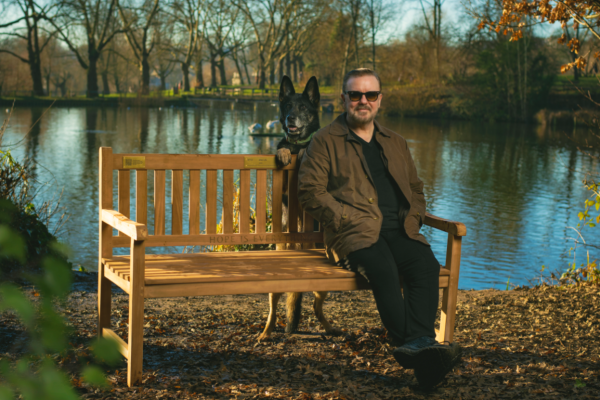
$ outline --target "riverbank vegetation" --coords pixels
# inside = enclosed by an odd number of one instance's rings
[[[206,87],[274,89],[285,73],[301,85],[312,75],[317,75],[323,88],[332,87],[332,97],[339,93],[342,75],[350,69],[363,66],[375,68],[383,79],[387,113],[391,114],[497,120],[531,120],[540,109],[571,110],[590,106],[569,83],[565,87],[564,76],[586,91],[598,92],[596,82],[585,81],[599,72],[596,61],[583,62],[578,54],[594,54],[598,41],[586,29],[570,22],[549,30],[534,29],[534,23],[518,27],[520,20],[503,20],[502,29],[482,29],[481,22],[501,19],[504,4],[474,0],[452,11],[442,2],[394,2],[387,0],[338,0],[333,2],[288,0],[257,2],[250,0],[189,0],[119,0],[78,2],[58,0],[49,2],[0,1],[0,92],[7,96],[27,92],[36,96],[70,97],[63,105],[87,104],[76,96],[94,99],[103,96],[105,102],[98,105],[154,105],[152,101],[129,101],[127,94],[165,98],[163,90],[189,93]],[[110,94],[119,94],[120,100],[109,99]]]

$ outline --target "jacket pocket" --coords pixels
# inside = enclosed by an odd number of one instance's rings
[[[332,210],[328,208],[326,208],[323,213],[323,217],[321,222],[324,228],[334,232],[337,232],[339,229],[340,221],[340,217],[336,218],[335,212]]]

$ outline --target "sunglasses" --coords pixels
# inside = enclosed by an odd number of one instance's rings
[[[378,98],[381,92],[379,91],[370,91],[365,93],[357,91],[349,91],[344,93],[348,95],[348,96],[350,100],[354,102],[359,101],[360,101],[364,94],[368,102],[375,102]]]

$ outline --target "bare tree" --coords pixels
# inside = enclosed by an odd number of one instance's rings
[[[304,23],[309,24],[310,20],[302,19],[307,15],[311,15],[313,5],[311,1],[293,0],[233,0],[235,5],[241,10],[248,20],[254,34],[258,58],[259,87],[264,89],[266,81],[266,71],[268,67],[273,81],[275,65],[280,55],[282,47],[285,46],[288,35],[290,31],[292,18],[296,18]]]
[[[54,26],[58,29],[61,38],[75,55],[79,63],[87,72],[87,88],[86,93],[87,97],[98,97],[99,93],[97,64],[103,51],[118,33],[125,32],[120,26],[116,11],[118,0],[63,0],[65,6],[60,21],[53,21]],[[78,44],[82,37],[85,36],[86,46],[82,47]],[[128,27],[126,23],[124,28]],[[106,92],[106,83],[104,88]]]
[[[344,55],[340,78],[340,88],[342,85],[342,80],[347,71],[349,58],[351,53],[350,52],[352,42],[354,42],[354,46],[355,66],[359,67],[359,48],[358,41],[360,25],[364,3],[365,0],[339,0],[343,11],[349,15],[351,22],[351,30],[347,40]]]
[[[433,46],[436,65],[436,70],[437,78],[440,79],[441,69],[441,56],[440,54],[442,38],[442,6],[445,0],[435,0],[431,3],[425,0],[419,0],[423,15],[426,29],[428,33],[430,42]]]
[[[194,58],[194,54],[197,48],[197,43],[201,36],[200,31],[202,23],[202,11],[204,7],[205,0],[174,0],[171,6],[173,18],[183,29],[185,36],[181,47],[174,47],[177,54],[177,60],[181,65],[184,87],[184,91],[190,91],[190,86],[189,73],[192,62]]]
[[[400,14],[393,12],[391,5],[392,4],[384,2],[384,0],[365,0],[367,15],[367,22],[371,43],[371,61],[373,70],[376,70],[376,36],[386,23],[390,21],[395,16]],[[401,0],[393,5],[396,9],[403,6],[403,0]]]
[[[234,48],[227,45],[230,43],[229,38],[239,22],[240,18],[240,10],[236,7],[228,0],[209,0],[207,4],[206,24],[204,38],[208,47],[210,63],[211,63],[211,86],[217,86],[216,80],[217,68],[219,71],[220,81],[221,85],[226,85],[227,81],[225,73],[225,59]]]
[[[283,76],[284,70],[287,75],[291,77],[291,64],[299,62],[302,66],[302,56],[317,38],[319,38],[319,28],[324,19],[327,8],[321,0],[316,0],[311,3],[309,7],[304,7],[294,10],[288,23],[287,34],[283,40],[285,40],[284,46],[282,46],[278,55],[279,68],[280,72],[280,80]]]
[[[16,58],[29,66],[34,93],[39,96],[44,95],[42,68],[42,53],[55,35],[56,31],[50,31],[47,27],[47,22],[53,19],[59,7],[57,4],[51,2],[42,4],[32,0],[14,0],[3,2],[3,15],[14,15],[13,19],[0,24],[0,28],[12,28],[8,31],[2,32],[1,35],[25,40],[27,56],[23,56],[14,49],[0,48],[0,53],[6,53]]]
[[[119,0],[117,4],[119,12],[124,28],[127,41],[138,64],[141,74],[141,80],[140,85],[142,94],[148,94],[150,82],[150,54],[154,49],[157,42],[157,35],[155,35],[155,20],[159,12],[159,8],[160,0],[144,0],[139,4],[135,4],[131,2],[127,5],[122,4]]]

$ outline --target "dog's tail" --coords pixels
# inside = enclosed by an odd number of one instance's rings
[[[301,309],[302,299],[303,293],[299,292],[292,293],[287,293],[287,324],[285,329],[286,333],[293,333],[297,330],[301,317]]]

